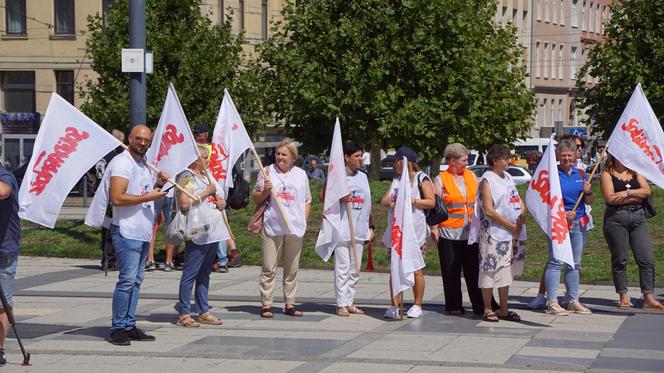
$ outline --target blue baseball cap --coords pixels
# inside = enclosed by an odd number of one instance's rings
[[[400,147],[396,152],[395,156],[395,160],[399,160],[403,158],[405,156],[408,161],[415,163],[417,163],[417,156],[416,152],[412,149],[408,147]]]

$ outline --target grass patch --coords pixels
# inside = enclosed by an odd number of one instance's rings
[[[100,235],[98,230],[83,225],[82,221],[59,221],[53,230],[37,226],[23,221],[24,230],[22,234],[21,249],[22,254],[43,256],[81,258],[101,258]],[[595,219],[595,229],[590,231],[582,262],[581,283],[612,284],[610,265],[610,254],[602,232],[602,223],[604,211],[604,203],[597,184],[593,189],[596,199],[592,214]],[[254,208],[253,200],[245,210],[230,210],[229,219],[244,264],[261,265],[260,239],[248,233],[246,227]],[[532,217],[528,215],[528,239],[526,245],[526,263],[524,273],[519,279],[526,280],[539,281],[548,256],[546,237],[536,224]],[[381,271],[389,270],[387,251],[382,244],[382,235],[386,228],[387,210],[379,203],[390,182],[382,182],[371,182],[373,209],[373,220],[376,227],[376,239],[373,244],[372,258],[375,269]],[[304,248],[301,257],[301,268],[333,268],[333,262],[324,263],[313,250],[322,216],[322,204],[318,199],[321,186],[321,182],[311,182],[311,191],[314,199],[310,221],[305,236]],[[651,239],[654,245],[653,253],[656,268],[664,268],[664,206],[664,191],[658,188],[653,188],[653,200],[659,215],[649,220]],[[433,274],[440,273],[440,269],[437,250],[430,240],[427,244],[429,249],[425,258],[427,273]],[[632,257],[628,269],[628,278],[630,285],[638,285],[638,269]],[[163,246],[163,237],[160,229],[156,245],[158,252]],[[520,195],[525,198],[525,187],[519,187]],[[664,282],[660,277],[656,284],[664,286]],[[366,265],[365,253],[363,269]]]

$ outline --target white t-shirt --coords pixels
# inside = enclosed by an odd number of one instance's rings
[[[132,206],[113,206],[113,224],[119,226],[120,234],[125,238],[147,242],[151,241],[153,228],[154,214],[154,203],[151,201]],[[126,194],[138,196],[149,193],[153,188],[153,175],[143,161],[135,161],[127,150],[113,158],[108,167],[110,170],[110,177],[120,177],[128,180]]]
[[[362,156],[362,161],[363,165],[368,166],[371,164],[371,156],[369,152],[364,152]]]
[[[413,219],[414,228],[417,238],[418,248],[425,244],[426,239],[430,232],[429,227],[426,222],[426,217],[422,209],[412,205]],[[411,199],[421,199],[418,183],[418,180],[422,180],[423,184],[425,179],[429,180],[423,172],[418,172],[410,183],[411,185]],[[383,242],[386,247],[391,247],[391,230],[394,213],[394,209],[390,208],[388,212],[388,224],[383,237]],[[389,190],[389,197],[392,202],[395,203],[398,195],[398,190],[399,180],[395,178],[392,183]]]
[[[504,172],[503,177],[498,176],[492,171],[486,171],[481,179],[486,180],[489,184],[494,207],[497,213],[504,217],[509,221],[515,225],[521,213],[521,199],[512,178],[510,174]],[[490,236],[498,241],[511,241],[513,238],[513,233],[504,226],[490,219],[487,219],[489,227],[488,231]],[[526,232],[525,227],[520,231],[519,239],[526,240]],[[476,203],[477,208],[482,209],[484,203],[480,202]],[[481,191],[479,195],[481,198]]]
[[[353,220],[353,225],[356,241],[366,241],[370,239],[369,230],[369,218],[371,214],[371,196],[369,184],[367,176],[362,171],[357,170],[355,175],[347,175],[346,178],[350,191],[351,203],[350,203]],[[348,215],[346,211],[341,215],[340,232],[340,239],[343,241],[351,241],[348,220]]]
[[[294,232],[289,232],[288,227],[284,221],[275,203],[271,200],[266,209],[263,218],[263,228],[267,236],[294,235],[298,237],[303,237],[306,230],[305,209],[305,205],[311,203],[312,199],[307,175],[305,171],[297,167],[293,167],[287,172],[283,173],[274,165],[270,165],[267,169],[268,177],[272,183],[274,192],[269,198],[271,199],[276,196]],[[263,191],[264,181],[262,172],[259,172],[254,191],[259,192]]]

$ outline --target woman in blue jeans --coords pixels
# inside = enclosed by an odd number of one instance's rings
[[[227,240],[230,236],[224,225],[218,223],[223,220],[221,213],[225,206],[225,201],[219,193],[222,189],[217,187],[216,183],[210,184],[206,172],[207,167],[203,165],[197,160],[190,165],[189,169],[179,174],[177,178],[177,183],[194,195],[197,199],[193,200],[188,196],[178,190],[177,195],[179,210],[191,219],[194,208],[207,209],[209,214],[202,215],[202,219],[207,219],[205,232],[185,241],[184,264],[179,289],[179,299],[178,310],[180,315],[177,325],[185,327],[197,327],[201,324],[220,325],[224,322],[209,313],[208,296],[209,283],[213,263],[216,257],[219,242]],[[196,307],[199,314],[198,322],[190,316],[190,305],[194,283],[195,283],[195,291]],[[207,148],[199,146],[199,150],[203,159],[207,159]]]
[[[573,267],[553,258],[551,251],[551,243],[549,242],[550,255],[545,270],[544,279],[548,301],[546,314],[561,316],[567,315],[571,312],[582,314],[592,314],[590,310],[579,301],[579,274],[580,264],[587,237],[587,227],[589,219],[584,205],[591,205],[594,201],[591,185],[574,165],[576,158],[575,154],[577,146],[573,141],[565,139],[559,142],[556,151],[557,159],[559,163],[558,171],[561,189],[565,207],[574,263]],[[566,289],[565,301],[567,310],[559,305],[557,295],[557,289],[560,282],[560,275],[563,265],[565,268],[564,281]],[[583,192],[583,201],[574,209],[577,199]]]

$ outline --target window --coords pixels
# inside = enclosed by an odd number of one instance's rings
[[[581,10],[581,27],[582,31],[586,31],[586,9],[587,5],[585,0],[583,0]]]
[[[225,7],[224,0],[219,0],[219,6],[220,20],[220,24],[223,24],[225,20]]]
[[[559,12],[560,22],[559,20],[560,25],[564,25],[565,23],[565,19],[567,18],[565,12],[565,0],[560,0],[560,8]]]
[[[594,30],[594,4],[591,0],[589,4],[588,15],[587,28],[589,32],[593,32]]]
[[[569,73],[570,79],[574,80],[576,75],[576,61],[577,55],[576,57],[577,51],[577,47],[571,47],[570,50],[570,66]]]
[[[536,12],[537,16],[537,20],[540,21],[542,20],[542,16],[543,12],[542,3],[543,0],[536,0],[537,2],[537,7]]]
[[[552,0],[552,23],[557,23],[558,15],[558,3],[557,5],[558,0]]]
[[[108,26],[108,18],[110,6],[111,6],[114,0],[103,0],[102,3],[102,14],[104,25],[104,26]]]
[[[578,0],[572,0],[571,11],[571,27],[578,28],[578,9],[577,4],[578,6]]]
[[[564,79],[564,64],[563,53],[564,45],[559,45],[558,58],[558,79]]]
[[[56,83],[56,90],[57,94],[73,105],[74,103],[74,70],[67,70],[65,71],[55,71]]]
[[[269,16],[268,11],[268,1],[266,0],[262,0],[262,12],[261,29],[262,39],[267,41],[268,35]]]
[[[9,112],[20,113],[35,112],[36,108],[35,101],[35,71],[6,71],[0,73],[0,87],[4,96],[4,111]]]
[[[243,0],[239,0],[239,16],[240,28],[240,32],[242,32],[244,31],[245,21],[245,13],[244,9],[245,5],[245,1]]]
[[[544,48],[543,46],[544,51],[543,66],[543,78],[548,79],[549,77],[549,47],[548,43],[544,43]]]
[[[557,49],[556,48],[556,44],[552,44],[551,46],[550,61],[546,61],[549,63],[551,69],[551,73],[550,78],[555,79],[557,78],[557,71],[558,71],[557,67],[556,58],[556,53]]]
[[[535,76],[536,78],[540,78],[541,57],[540,45],[539,41],[536,42],[535,55],[535,67],[534,65],[535,71]]]
[[[27,35],[26,24],[26,0],[6,0],[5,3],[6,27],[6,31],[5,31],[7,35]]]
[[[542,126],[546,126],[550,127],[551,125],[551,123],[549,122],[547,117],[548,113],[548,100],[546,99],[543,100],[542,113]]]
[[[595,32],[597,33],[601,33],[600,24],[601,26],[600,11],[600,4],[598,3],[596,4],[595,19]]]
[[[549,7],[548,0],[543,0],[544,6],[544,11],[543,9],[544,15],[543,14],[545,23],[550,21],[549,14]]]
[[[55,35],[75,35],[75,13],[74,0],[54,0],[55,22]]]

